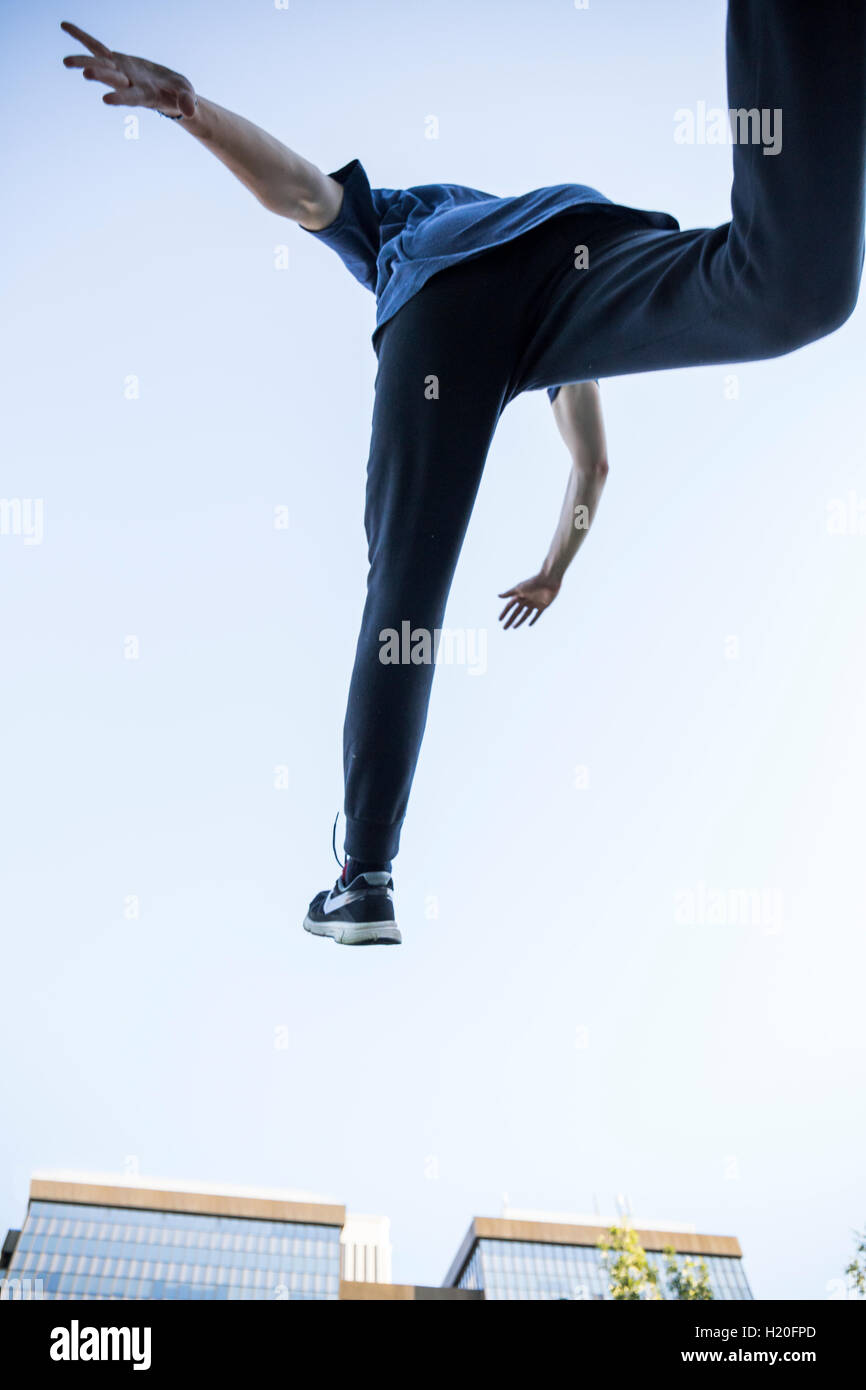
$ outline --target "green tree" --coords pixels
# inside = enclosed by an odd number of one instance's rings
[[[866,1296],[866,1229],[861,1232],[854,1231],[854,1237],[857,1243],[855,1256],[848,1265],[845,1272],[849,1282],[849,1291],[861,1297]]]
[[[666,1259],[666,1282],[672,1298],[684,1301],[703,1301],[712,1300],[714,1296],[710,1283],[709,1271],[705,1261],[696,1262],[689,1258],[679,1265],[673,1247],[667,1247],[664,1251]]]
[[[598,1240],[609,1279],[608,1293],[615,1300],[659,1300],[663,1297],[660,1287],[659,1272],[642,1247],[636,1231],[629,1226],[619,1227],[613,1226]],[[705,1261],[697,1262],[689,1258],[679,1265],[673,1246],[664,1249],[667,1293],[672,1300],[691,1301],[705,1301],[714,1299],[708,1268]],[[866,1265],[863,1266],[863,1277],[866,1282]]]
[[[661,1296],[658,1287],[658,1272],[650,1263],[634,1228],[612,1226],[598,1242],[609,1278],[609,1293],[614,1300],[658,1300]]]

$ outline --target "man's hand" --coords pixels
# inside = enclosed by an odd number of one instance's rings
[[[560,583],[543,574],[539,574],[498,595],[509,600],[499,617],[506,629],[520,626],[529,618],[531,627],[559,593]]]
[[[91,51],[91,56],[81,54],[64,58],[64,65],[69,68],[81,68],[85,79],[104,83],[115,90],[103,95],[103,103],[112,106],[140,106],[158,110],[167,115],[191,117],[195,114],[196,100],[192,84],[183,76],[169,69],[145,59],[111,51],[103,44],[69,22],[62,22],[61,28]]]

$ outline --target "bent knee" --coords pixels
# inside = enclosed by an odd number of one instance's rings
[[[783,355],[816,341],[836,331],[851,317],[858,300],[862,263],[852,275],[837,274],[816,292],[806,279],[775,297],[776,308],[765,307],[757,326],[764,354],[769,357]]]

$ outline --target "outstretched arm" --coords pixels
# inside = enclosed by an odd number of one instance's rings
[[[554,401],[553,411],[560,432],[572,458],[572,467],[558,525],[546,559],[538,574],[498,596],[509,600],[500,616],[505,628],[518,627],[529,619],[532,626],[559,592],[565,572],[581,546],[596,512],[608,471],[606,444],[599,387],[595,381],[562,386]]]
[[[104,83],[113,89],[103,96],[104,103],[111,106],[144,106],[178,118],[177,123],[203,144],[242,182],[267,209],[297,222],[310,231],[321,230],[336,218],[342,204],[343,186],[251,122],[198,95],[186,77],[151,61],[111,50],[73,24],[65,21],[60,27],[90,50],[90,54],[65,57],[64,66],[82,69],[85,79]]]

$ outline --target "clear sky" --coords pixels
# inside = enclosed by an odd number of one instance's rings
[[[397,1281],[439,1283],[471,1217],[514,1207],[605,1212],[625,1192],[636,1215],[739,1236],[757,1296],[826,1298],[850,1257],[850,1229],[865,1222],[863,1035],[866,535],[863,471],[863,306],[836,335],[779,361],[604,381],[611,473],[596,527],[554,606],[533,629],[499,632],[497,593],[539,568],[555,526],[569,465],[543,392],[511,404],[495,441],[448,610],[449,626],[488,631],[486,672],[441,667],[396,873],[403,948],[350,952],[301,931],[307,900],[334,879],[330,827],[341,800],[341,723],[364,586],[363,485],[372,390],[374,302],[327,248],[266,212],[181,129],[144,111],[137,134],[60,60],[76,47],[57,27],[67,17],[110,44],[180,69],[202,94],[249,116],[328,170],[360,156],[374,186],[456,181],[507,194],[574,179],[626,203],[671,211],[684,227],[717,225],[729,216],[730,148],[673,140],[677,109],[725,106],[722,5],[691,0],[474,0],[288,0],[160,0],[138,7],[84,0],[77,11],[21,0],[3,6],[4,294],[2,499],[42,499],[45,534],[33,545],[10,520],[0,538],[3,603],[2,971],[6,1062],[0,1082],[0,1224],[19,1224],[33,1168],[117,1170],[134,1156],[142,1173],[311,1189],[391,1217]],[[753,919],[735,921],[739,892],[756,895]],[[828,530],[835,500],[850,506],[853,522]]]

